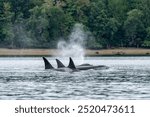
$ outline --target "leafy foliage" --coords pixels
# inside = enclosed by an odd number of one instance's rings
[[[87,43],[87,48],[102,48],[125,47],[150,47],[150,0],[1,0],[0,3],[0,47],[17,48],[55,48],[58,41],[62,38],[67,39],[67,38],[75,23],[82,23],[85,27],[85,29],[91,32],[92,38],[89,39]]]

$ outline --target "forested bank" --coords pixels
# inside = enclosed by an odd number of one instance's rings
[[[72,29],[75,23],[79,23],[83,24],[85,31],[92,32],[89,35],[90,39],[87,39],[86,48],[104,48],[127,47],[143,47],[150,48],[150,0],[0,0],[0,47],[3,48],[54,48],[56,47],[58,41],[62,38],[66,40]]]

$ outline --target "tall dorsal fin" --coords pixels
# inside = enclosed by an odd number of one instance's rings
[[[56,59],[57,64],[58,68],[61,68],[66,67],[64,65],[60,60]]]
[[[45,66],[45,69],[54,69],[54,68],[44,56],[43,58]]]
[[[76,69],[75,65],[71,57],[68,59],[70,59],[69,63],[68,68],[72,69]]]

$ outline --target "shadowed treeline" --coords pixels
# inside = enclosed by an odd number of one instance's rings
[[[84,30],[89,33],[85,45],[88,48],[92,48],[97,49],[101,48],[124,47],[150,47],[150,0],[0,0],[0,47],[3,48],[56,48],[58,41],[63,38],[66,42],[69,38],[69,35],[73,27],[76,23],[80,23],[84,25]]]

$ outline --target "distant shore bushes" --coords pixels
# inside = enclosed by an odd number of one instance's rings
[[[86,48],[96,49],[105,48],[125,47],[148,48],[150,47],[150,0],[1,0],[0,3],[0,48],[57,48],[57,42],[62,38],[67,40],[69,35],[73,28],[74,24],[79,23],[84,24],[85,30],[90,32],[93,38],[86,40]]]

